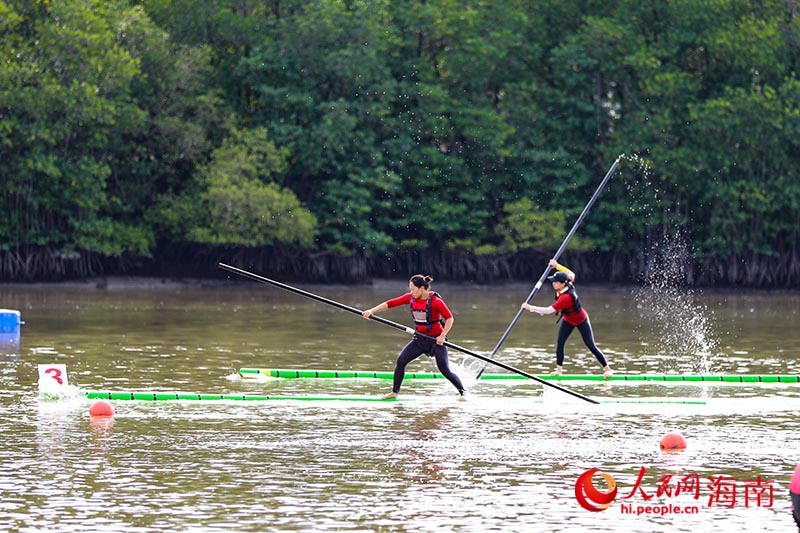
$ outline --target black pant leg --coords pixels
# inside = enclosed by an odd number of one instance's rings
[[[463,385],[459,377],[450,369],[449,364],[448,349],[445,345],[440,346],[433,341],[431,349],[432,355],[434,355],[437,367],[444,377],[449,380],[460,393],[464,391]]]
[[[564,361],[565,355],[564,347],[568,338],[571,334],[575,327],[569,324],[562,319],[559,325],[556,352],[558,366],[562,366]]]
[[[421,338],[414,337],[404,348],[399,355],[395,367],[393,379],[393,393],[399,393],[402,382],[404,378],[406,367],[409,363],[425,353],[426,350]]]
[[[603,354],[596,345],[594,340],[592,327],[588,318],[578,326],[580,332],[584,343],[595,356],[601,365],[603,367],[607,366],[607,362]]]

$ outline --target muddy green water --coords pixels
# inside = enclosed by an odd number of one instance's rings
[[[380,396],[391,387],[385,381],[301,380],[243,381],[234,378],[238,367],[390,370],[408,335],[290,293],[240,280],[220,286],[114,280],[102,291],[90,284],[0,287],[0,307],[22,311],[21,345],[0,355],[0,531],[135,532],[178,531],[394,531],[398,532],[573,531],[681,532],[700,531],[792,531],[788,492],[789,477],[800,460],[800,385],[699,385],[561,384],[601,401],[692,401],[705,403],[603,403],[597,407],[531,382],[476,382],[472,377],[482,363],[451,351],[451,362],[468,385],[470,401],[458,402],[448,382],[405,381],[402,392],[407,402],[114,402],[114,419],[91,419],[88,399],[45,401],[37,396],[37,364],[67,364],[71,384],[84,389],[116,391],[148,390],[261,395]],[[618,373],[800,374],[800,294],[713,292],[688,294],[626,288],[581,287],[599,345]],[[436,285],[457,317],[450,341],[484,354],[490,353],[531,287],[523,285],[486,286]],[[553,318],[525,313],[496,358],[535,375],[553,369],[556,326]],[[359,309],[369,307],[404,291],[405,280],[389,280],[362,287],[302,287]],[[619,495],[607,510],[591,513],[575,497],[578,476],[598,467],[616,480]],[[567,373],[597,373],[600,367],[574,334],[567,346]],[[695,474],[699,481],[697,493],[659,493],[662,478],[672,475],[672,484]],[[689,444],[683,452],[661,452],[658,441],[669,431],[681,432]],[[409,312],[401,308],[381,315],[398,323],[410,323]],[[422,356],[408,370],[434,372],[432,361]],[[549,302],[550,293],[537,295],[535,303]]]

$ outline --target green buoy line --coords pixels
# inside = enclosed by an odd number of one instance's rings
[[[210,394],[175,392],[137,391],[82,391],[81,395],[93,400],[132,401],[154,402],[181,401],[238,401],[249,402],[282,401],[320,402],[335,401],[358,402],[379,402],[384,403],[421,401],[420,397],[405,398],[401,397],[384,400],[380,397],[362,396],[296,396],[229,394]],[[614,399],[612,400],[599,400],[603,404],[682,404],[705,405],[706,401],[681,399],[672,400],[656,399],[651,400],[643,399]],[[543,399],[529,399],[530,403],[544,403]],[[432,397],[432,401],[440,398]]]
[[[665,374],[616,375],[606,379],[602,375],[584,374],[565,374],[560,376],[542,375],[536,377],[544,380],[553,381],[638,382],[683,382],[696,383],[700,382],[717,383],[800,383],[800,375],[743,375],[731,374],[726,375],[700,374],[677,375]],[[241,368],[238,373],[243,377],[257,377],[261,376],[273,378],[296,379],[380,379],[389,380],[393,379],[393,372],[334,370],[308,370]],[[525,376],[517,374],[486,373],[481,376],[481,380],[526,380]],[[405,373],[405,379],[417,380],[445,379],[443,375],[436,373]]]
[[[178,392],[120,391],[116,392],[108,391],[84,391],[83,395],[89,399],[93,399],[129,401],[246,401],[256,402],[271,401],[348,401],[381,402],[416,401],[412,398],[395,398],[384,400],[380,397],[360,396],[355,397],[335,396],[292,396],[270,395],[228,394],[188,393]]]

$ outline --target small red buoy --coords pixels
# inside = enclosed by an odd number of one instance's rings
[[[795,522],[800,529],[800,464],[798,464],[795,469],[790,482],[790,496],[792,504],[792,514]]]
[[[668,450],[685,449],[687,445],[684,437],[677,433],[673,432],[667,434],[661,439],[660,444],[660,450]]]
[[[791,478],[790,485],[790,492],[800,495],[800,463],[796,467],[794,472]]]
[[[109,416],[114,416],[114,409],[112,405],[108,402],[104,400],[98,400],[93,403],[90,408],[89,412],[91,416],[96,416],[100,417]]]

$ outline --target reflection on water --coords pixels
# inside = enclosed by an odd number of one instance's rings
[[[461,531],[465,532],[502,531],[792,531],[786,486],[796,463],[800,385],[563,384],[595,399],[702,400],[706,404],[632,403],[591,405],[531,382],[474,382],[469,358],[451,355],[471,392],[470,402],[457,402],[447,382],[405,381],[403,391],[410,403],[330,402],[115,402],[115,418],[89,418],[87,400],[49,402],[36,399],[37,363],[66,363],[72,384],[91,390],[143,390],[290,395],[380,395],[391,386],[382,380],[309,380],[233,381],[226,378],[242,367],[390,370],[407,337],[398,332],[291,294],[245,283],[199,290],[178,286],[100,291],[52,287],[2,290],[0,306],[24,310],[25,321],[19,353],[0,357],[0,529],[10,531]],[[710,328],[720,342],[712,371],[717,373],[800,374],[800,337],[789,334],[796,327],[800,296],[719,293],[693,295],[711,312]],[[659,339],[648,338],[632,291],[582,288],[581,296],[591,315],[598,342],[618,372],[654,372],[670,357],[683,364],[687,355],[649,353]],[[453,342],[489,354],[531,287],[494,287],[438,286],[456,315]],[[525,315],[510,336],[497,358],[534,374],[552,368],[556,326],[551,320]],[[726,475],[742,482],[760,477],[775,481],[772,506],[709,504],[708,479]],[[600,514],[580,508],[574,495],[576,477],[595,466],[611,474],[620,486],[620,499]],[[705,481],[700,499],[622,497],[631,492],[643,466],[642,491],[655,494],[661,476],[696,473]],[[400,293],[402,282],[363,288],[310,288],[325,296],[361,309]],[[623,515],[621,503],[652,504],[698,505],[698,515]],[[566,370],[571,373],[597,373],[595,360],[575,337],[567,344]],[[687,438],[688,450],[667,454],[657,448],[661,436],[677,430]],[[420,357],[413,370],[433,371],[433,361]],[[407,324],[406,312],[389,311],[385,317]]]

